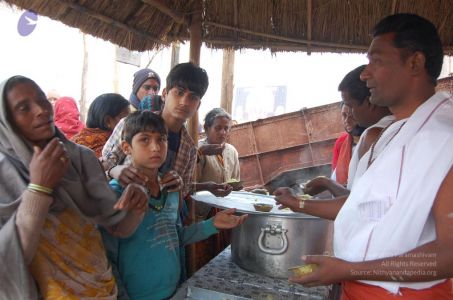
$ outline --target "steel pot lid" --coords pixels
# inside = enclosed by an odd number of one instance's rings
[[[288,209],[279,210],[275,200],[274,196],[238,191],[232,191],[227,197],[215,197],[212,193],[205,191],[201,191],[191,196],[194,200],[205,203],[211,206],[223,209],[236,208],[237,212],[249,214],[255,214],[293,218],[318,218],[313,216],[300,213],[295,213]],[[258,203],[268,204],[273,206],[271,211],[267,212],[256,211],[253,206]]]

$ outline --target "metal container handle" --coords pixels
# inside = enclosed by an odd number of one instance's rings
[[[287,229],[283,229],[280,225],[266,225],[266,227],[264,228],[260,228],[261,232],[258,238],[258,246],[261,251],[268,254],[275,255],[283,254],[287,249],[288,247],[288,240],[286,235]],[[264,238],[266,234],[269,234],[274,236],[276,235],[280,235],[283,242],[282,248],[278,249],[273,249],[267,248],[264,244]]]

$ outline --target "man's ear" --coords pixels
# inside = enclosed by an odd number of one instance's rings
[[[421,73],[422,72],[426,72],[425,67],[426,62],[426,58],[424,54],[422,52],[418,51],[417,51],[409,57],[408,62],[409,60],[409,66],[411,71],[413,75],[417,75]]]
[[[161,98],[163,103],[165,103],[167,94],[167,90],[165,87],[162,91]]]
[[[197,109],[198,110],[201,104],[201,99],[200,99]]]
[[[121,142],[121,147],[123,151],[126,155],[130,155],[131,153],[131,148],[132,148],[130,144],[127,141],[123,140]]]

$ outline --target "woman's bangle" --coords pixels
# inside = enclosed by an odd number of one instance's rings
[[[27,188],[31,191],[40,192],[48,195],[52,195],[54,189],[43,186],[37,184],[29,183]]]

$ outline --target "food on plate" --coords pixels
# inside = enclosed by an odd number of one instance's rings
[[[234,178],[227,180],[225,183],[229,185],[236,191],[242,189],[242,186],[243,182],[237,179]]]
[[[256,211],[264,212],[268,212],[272,210],[273,206],[274,205],[262,203],[256,203],[254,204],[253,205]]]
[[[258,194],[269,195],[269,192],[265,189],[256,188],[256,189],[251,190],[250,192]]]
[[[231,183],[240,182],[238,179],[232,178],[226,181],[228,182],[225,183]]]
[[[293,275],[298,277],[303,276],[309,274],[313,272],[317,269],[317,265],[315,264],[305,264],[305,265],[294,267],[287,269],[290,270],[293,274]]]

